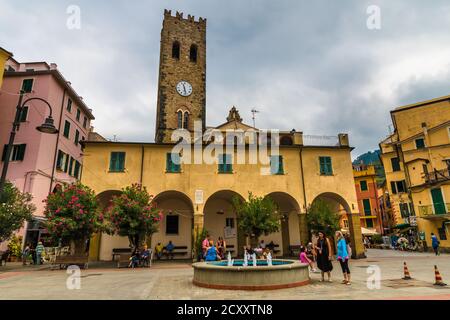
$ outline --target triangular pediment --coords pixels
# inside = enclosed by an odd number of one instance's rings
[[[233,121],[230,121],[220,125],[214,129],[218,129],[222,131],[224,130],[231,129],[238,130],[236,129],[248,130],[250,129],[259,130],[251,126],[245,124],[236,120],[231,120]]]

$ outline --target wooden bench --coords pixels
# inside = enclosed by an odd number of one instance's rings
[[[112,251],[112,261],[115,261],[115,257],[118,256],[126,254],[129,254],[131,257],[132,249],[128,247],[129,248],[113,248]]]
[[[89,257],[86,255],[64,255],[60,256],[56,256],[55,260],[52,262],[51,269],[52,271],[58,265],[59,269],[66,268],[71,265],[76,265],[84,269],[88,269],[88,261]]]
[[[2,266],[4,261],[4,265],[6,265],[7,260],[9,256],[9,252],[7,251],[3,252],[1,252],[0,255],[0,266]]]
[[[290,245],[289,248],[289,252],[290,256],[294,257],[295,255],[295,257],[299,256],[300,252],[300,248],[303,246],[299,245]]]
[[[163,254],[164,255],[169,259],[169,256],[174,255],[184,255],[188,254],[188,250],[187,252],[188,247],[186,246],[174,246],[174,248],[171,253],[168,253],[166,249],[166,247],[164,247]]]

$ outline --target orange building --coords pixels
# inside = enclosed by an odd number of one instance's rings
[[[375,166],[362,164],[360,165],[354,165],[353,169],[355,184],[357,198],[361,221],[360,220],[361,227],[382,234],[383,228],[378,199],[379,197],[379,192],[377,187]]]

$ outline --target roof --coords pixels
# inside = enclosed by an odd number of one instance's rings
[[[425,106],[431,104],[437,103],[445,101],[450,101],[450,95],[446,95],[448,96],[444,96],[424,101],[406,105],[405,106],[401,106],[391,111],[391,113],[394,113],[407,110],[418,107]]]
[[[63,87],[68,90],[71,97],[75,102],[84,112],[88,116],[90,120],[94,120],[95,118],[92,113],[91,109],[85,104],[81,98],[63,76],[57,69],[53,69],[49,70],[44,70],[22,71],[4,71],[4,77],[10,77],[40,75],[53,75],[58,82]],[[40,62],[32,62],[33,64]]]
[[[13,53],[12,53],[1,47],[0,46],[0,51],[4,52],[5,53],[11,57],[13,56]]]

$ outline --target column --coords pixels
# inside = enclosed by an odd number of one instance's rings
[[[348,218],[349,222],[349,228],[351,240],[352,254],[352,259],[357,259],[366,258],[365,251],[363,244],[362,237],[360,221],[360,213],[347,213]]]

